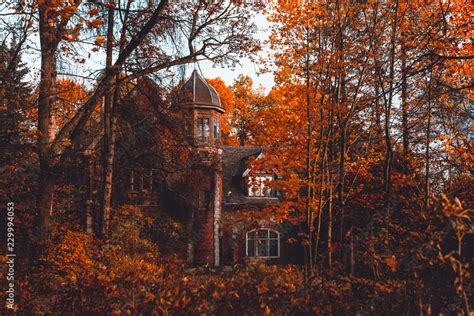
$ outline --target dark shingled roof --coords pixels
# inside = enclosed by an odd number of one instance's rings
[[[214,106],[222,108],[220,99],[219,95],[216,91],[211,85],[207,83],[205,79],[200,76],[196,70],[194,70],[190,77],[181,87],[181,91],[184,92],[183,99],[183,104],[187,104],[209,106]]]
[[[269,198],[248,197],[245,193],[242,187],[242,175],[247,168],[246,161],[251,157],[256,157],[263,151],[261,148],[251,147],[237,147],[223,146],[223,209],[228,210],[258,208],[268,202]]]

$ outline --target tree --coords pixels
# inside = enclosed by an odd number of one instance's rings
[[[14,41],[10,47],[4,44],[0,45],[0,105],[0,118],[2,123],[0,129],[0,144],[2,148],[12,148],[25,143],[25,133],[28,129],[25,112],[29,106],[32,90],[25,77],[28,75],[29,71],[25,64],[21,61],[21,54],[15,54],[17,45]],[[10,159],[2,159],[2,161],[10,161]],[[6,150],[4,154],[9,153]]]
[[[241,75],[233,82],[232,89],[234,96],[234,102],[232,114],[230,120],[235,134],[239,142],[240,146],[248,145],[252,140],[253,135],[252,119],[259,109],[259,97],[261,99],[257,92],[253,90],[253,80],[248,76]]]
[[[273,26],[269,41],[273,53],[268,61],[274,68],[279,95],[271,111],[265,114],[261,125],[273,133],[264,133],[267,143],[267,163],[280,167],[287,178],[274,185],[293,188],[293,206],[299,214],[306,213],[305,225],[307,253],[311,258],[307,263],[309,271],[314,261],[322,255],[319,248],[320,242],[327,242],[327,251],[324,255],[330,269],[333,259],[333,243],[341,249],[339,259],[354,273],[355,237],[361,227],[352,227],[357,215],[352,208],[346,207],[346,203],[355,194],[354,185],[363,174],[378,164],[383,148],[384,165],[383,188],[376,186],[371,199],[377,206],[380,193],[384,192],[386,209],[389,218],[398,212],[402,204],[390,193],[394,184],[398,193],[403,183],[392,174],[422,172],[410,159],[424,157],[424,178],[425,196],[429,195],[429,183],[433,173],[431,168],[435,133],[432,116],[439,112],[433,108],[445,92],[451,96],[456,89],[441,89],[441,79],[449,68],[454,75],[456,84],[466,97],[468,86],[465,80],[466,69],[458,66],[471,57],[467,51],[460,51],[466,44],[461,29],[466,30],[466,2],[446,6],[441,3],[386,1],[355,2],[351,1],[317,1],[306,4],[278,3],[268,18]],[[404,158],[399,155],[398,139],[403,139]],[[339,224],[339,238],[334,238],[333,226]],[[321,219],[328,237],[321,239]],[[454,68],[447,67],[447,60],[456,60]],[[457,17],[448,22],[446,14]],[[273,118],[274,112],[284,117]],[[281,151],[293,152],[289,156]],[[304,152],[305,160],[300,159]]]
[[[72,45],[79,37],[84,26],[97,29],[105,22],[96,15],[102,10],[111,10],[122,14],[130,4],[97,3],[90,5],[86,16],[80,16],[87,4],[67,2],[40,2],[32,4],[28,8],[37,8],[39,35],[41,47],[41,72],[38,107],[38,119],[40,178],[37,200],[36,214],[36,239],[42,241],[48,235],[53,204],[53,195],[55,181],[68,160],[81,150],[81,140],[86,132],[87,123],[94,112],[101,98],[111,92],[111,87],[177,65],[199,60],[199,58],[208,59],[216,63],[237,62],[236,56],[241,55],[243,51],[253,51],[256,46],[252,38],[252,27],[247,16],[259,5],[246,6],[233,2],[208,3],[204,1],[196,1],[192,5],[176,4],[172,5],[163,0],[153,7],[138,3],[129,19],[125,21],[121,20],[121,48],[115,60],[105,70],[99,78],[94,90],[76,113],[74,117],[62,126],[54,140],[50,138],[51,110],[56,91],[57,60],[64,43]],[[187,51],[181,46],[171,47],[155,43],[166,40],[176,43],[183,40],[187,45]],[[120,71],[126,69],[128,73],[119,80],[115,80]],[[97,36],[96,44],[100,45],[105,41]]]
[[[212,79],[206,79],[209,84],[216,89],[217,93],[219,94],[222,107],[227,111],[222,115],[221,120],[221,125],[222,141],[224,145],[234,145],[238,144],[236,137],[232,133],[232,116],[234,112],[234,97],[233,92],[231,88],[225,85],[224,81],[219,77]]]

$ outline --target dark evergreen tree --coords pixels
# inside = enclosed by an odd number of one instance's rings
[[[14,154],[15,148],[27,142],[26,132],[32,125],[28,123],[25,111],[31,101],[32,88],[25,78],[29,71],[25,64],[21,59],[21,54],[15,54],[15,41],[12,41],[12,45],[8,46],[4,43],[0,44],[0,139],[0,148],[3,148],[1,156],[3,163],[10,161],[9,156]]]

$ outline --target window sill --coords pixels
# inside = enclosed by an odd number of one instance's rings
[[[273,259],[277,259],[281,257],[279,256],[274,256],[258,257],[251,257],[247,256],[246,258],[249,260],[255,261],[262,260]]]
[[[252,198],[259,199],[263,199],[274,200],[278,200],[278,197],[270,196],[253,196],[247,195],[246,197],[250,198],[254,199]]]

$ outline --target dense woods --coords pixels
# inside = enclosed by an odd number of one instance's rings
[[[468,1],[369,0],[365,1],[120,1],[37,1],[0,4],[0,175],[0,195],[5,209],[1,219],[8,238],[14,237],[14,252],[3,246],[1,289],[14,288],[14,304],[5,299],[3,312],[21,315],[100,314],[222,314],[309,315],[370,314],[469,315],[473,313],[473,164],[472,153],[473,85],[472,4]],[[201,213],[186,214],[186,198],[195,194],[183,186],[170,211],[168,196],[173,183],[186,180],[196,186],[205,181],[196,170],[195,145],[187,134],[194,129],[176,109],[183,97],[181,87],[190,69],[202,68],[201,63],[233,69],[249,56],[261,72],[272,73],[276,84],[268,89],[255,86],[249,73],[237,76],[231,85],[213,74],[213,69],[201,69],[224,111],[219,121],[199,121],[200,135],[212,137],[217,154],[222,146],[260,149],[236,167],[245,175],[247,168],[275,176],[267,183],[248,182],[249,187],[267,188],[274,199],[258,208],[241,209],[215,220],[214,242],[219,245],[219,228],[268,218],[279,227],[292,227],[281,232],[289,249],[296,249],[287,261],[253,260],[199,266],[188,259],[196,232],[192,232]],[[258,38],[253,16],[264,13],[268,21],[267,39]],[[205,190],[198,193],[198,205],[219,205]],[[11,253],[15,255],[14,280],[7,278]],[[100,69],[84,73],[81,67],[95,63]],[[278,240],[278,256],[283,258],[285,249]],[[217,167],[220,162],[211,154],[206,158]],[[6,210],[14,202],[14,221]],[[246,234],[244,251],[249,256],[249,238]],[[268,258],[272,238],[268,229]],[[221,190],[221,199],[232,194]],[[220,172],[220,167],[203,172]]]

